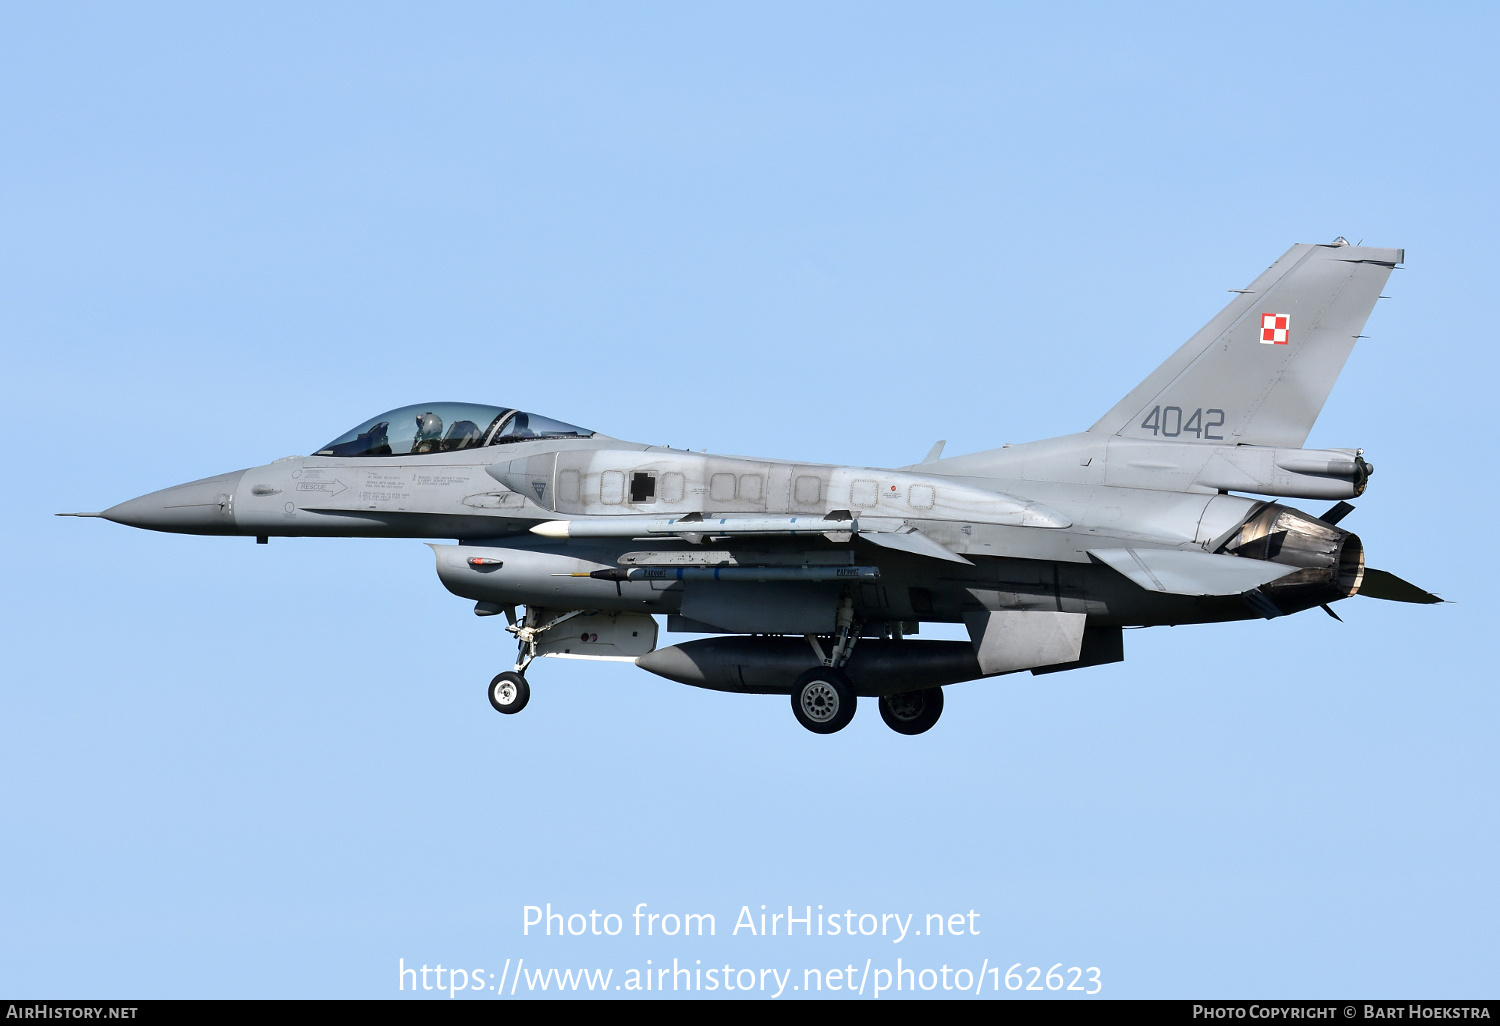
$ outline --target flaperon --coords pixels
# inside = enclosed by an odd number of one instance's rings
[[[933,726],[942,710],[942,686],[1016,671],[1050,672],[1122,660],[1124,627],[1273,618],[1356,596],[1433,603],[1437,597],[1367,564],[1361,539],[1339,527],[1373,472],[1360,449],[1301,448],[1402,251],[1337,241],[1294,246],[1093,426],[1077,434],[945,459],[939,441],[921,463],[888,469],[709,455],[633,443],[512,408],[448,402],[424,403],[380,414],[314,452],[144,495],[92,516],[168,532],[258,536],[378,536],[457,540],[434,546],[439,578],[483,615],[503,613],[520,647],[517,662],[490,683],[489,700],[500,713],[520,712],[530,697],[525,672],[537,655],[626,660],[669,679],[721,691],[789,695],[796,718],[811,731],[830,734],[850,722],[859,696],[878,697],[882,717],[896,731],[915,735]],[[918,640],[923,621],[963,622],[972,642]],[[671,629],[717,636],[657,649],[659,615]],[[1258,496],[1335,502],[1317,516]]]

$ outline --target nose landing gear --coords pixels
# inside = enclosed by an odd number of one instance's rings
[[[490,683],[488,693],[490,703],[495,710],[504,714],[512,714],[520,712],[528,703],[530,695],[529,686],[524,676],[516,672],[507,671],[496,675]]]
[[[527,705],[530,695],[529,685],[523,675],[526,669],[537,656],[539,643],[548,630],[581,614],[581,610],[568,611],[548,619],[546,611],[529,606],[521,619],[517,620],[513,606],[502,609],[508,621],[507,631],[517,638],[519,645],[514,671],[506,671],[495,676],[490,683],[488,693],[490,703],[495,710],[504,714],[518,713]]]

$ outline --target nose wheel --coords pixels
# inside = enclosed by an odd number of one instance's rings
[[[490,703],[495,710],[504,714],[512,714],[520,712],[528,703],[530,695],[529,686],[525,678],[520,673],[508,671],[496,675],[490,683],[488,693]]]
[[[792,687],[791,698],[793,712],[799,723],[811,732],[829,735],[840,730],[852,720],[856,710],[856,695],[846,675],[839,670],[828,667],[820,667],[803,673]]]

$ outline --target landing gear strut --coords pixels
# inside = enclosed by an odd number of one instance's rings
[[[814,634],[805,636],[822,665],[799,676],[791,689],[791,700],[794,714],[800,724],[813,733],[830,734],[840,730],[850,722],[855,714],[857,700],[853,686],[842,668],[849,660],[860,635],[860,625],[855,619],[852,600],[846,591],[839,601],[836,617],[836,627],[830,652],[825,653],[821,642]]]
[[[500,713],[511,714],[520,712],[528,703],[530,695],[529,685],[523,674],[532,661],[536,658],[539,638],[545,631],[577,615],[580,611],[571,611],[544,621],[542,611],[529,607],[518,621],[513,607],[506,607],[504,611],[508,622],[507,631],[517,638],[519,645],[514,670],[500,673],[489,683],[488,694],[490,705]]]

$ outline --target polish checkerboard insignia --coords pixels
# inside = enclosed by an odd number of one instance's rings
[[[1289,315],[1283,314],[1263,313],[1260,341],[1263,344],[1288,345],[1289,329]]]

